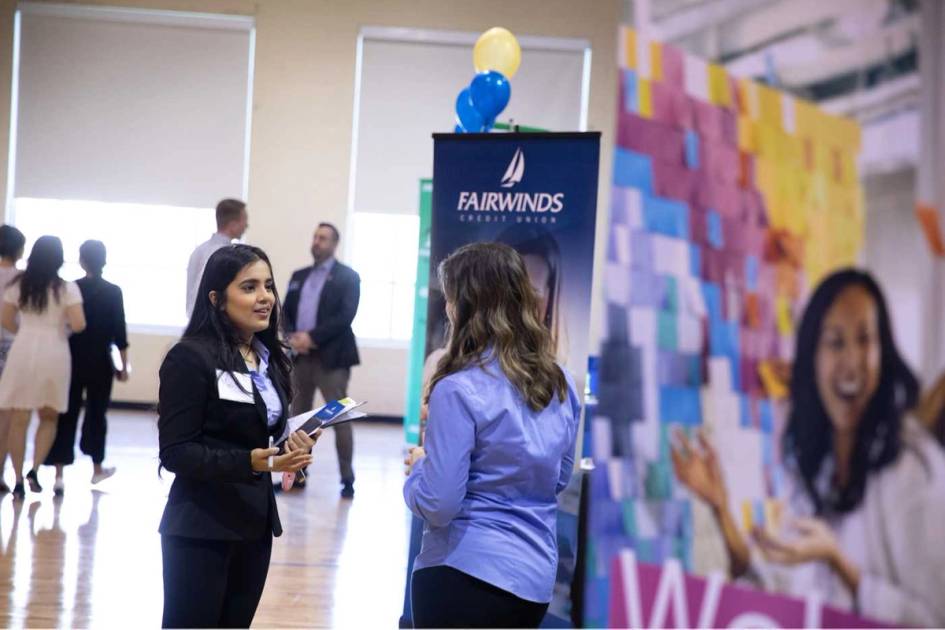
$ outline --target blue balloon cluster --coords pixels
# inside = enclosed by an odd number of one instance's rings
[[[485,132],[490,130],[494,124],[496,118],[505,108],[510,100],[511,92],[511,86],[509,80],[498,71],[490,70],[476,74],[469,86],[459,93],[456,100],[456,116],[457,124],[453,130],[457,133]]]

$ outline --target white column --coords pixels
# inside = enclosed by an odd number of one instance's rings
[[[916,182],[916,202],[938,209],[941,225],[945,226],[945,3],[938,0],[921,0],[921,27],[919,43],[920,103],[920,148]],[[945,259],[933,258],[923,329],[927,341],[921,369],[926,383],[945,369]]]

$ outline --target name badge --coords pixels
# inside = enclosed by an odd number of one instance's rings
[[[220,400],[228,400],[241,403],[253,404],[254,402],[251,375],[243,373],[229,373],[220,369],[216,370],[217,376],[218,392]]]

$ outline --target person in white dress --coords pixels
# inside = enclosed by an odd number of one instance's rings
[[[17,274],[16,263],[24,255],[25,237],[20,230],[10,225],[0,225],[0,295]],[[10,492],[10,488],[5,482],[3,477],[8,451],[7,444],[10,418],[8,413],[2,412],[0,416],[0,495]],[[5,330],[0,325],[0,374],[1,374],[14,337],[12,333]]]
[[[26,477],[33,493],[42,491],[36,472],[45,459],[55,438],[58,415],[67,411],[71,369],[71,358],[68,340],[69,332],[81,332],[86,326],[80,290],[75,283],[62,280],[58,274],[64,260],[61,240],[53,236],[42,236],[34,244],[24,272],[15,277],[4,293],[1,320],[4,329],[16,334],[0,379],[0,412],[9,412],[10,424],[8,445],[16,476],[14,496],[20,499],[25,497],[23,466],[25,456],[27,431],[33,409],[38,412],[40,422],[35,435],[33,467]]]
[[[945,572],[945,549],[939,531],[945,519],[945,453],[929,432],[909,415],[918,398],[919,384],[895,347],[886,303],[876,282],[865,272],[847,268],[826,278],[812,295],[799,328],[790,389],[791,408],[781,445],[787,475],[782,497],[787,517],[755,529],[747,538],[738,527],[729,501],[717,451],[702,434],[697,445],[678,433],[672,453],[676,475],[680,482],[712,508],[728,550],[730,574],[770,591],[801,598],[816,592],[828,604],[876,621],[907,626],[945,627],[945,600],[941,577]]]

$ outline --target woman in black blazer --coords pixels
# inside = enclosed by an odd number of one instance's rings
[[[176,475],[159,528],[162,538],[164,593],[163,627],[248,627],[254,616],[267,575],[273,537],[282,533],[270,472],[295,472],[310,463],[313,440],[302,431],[290,435],[284,454],[269,445],[285,434],[288,403],[291,398],[290,363],[279,337],[280,309],[269,261],[263,250],[245,245],[231,245],[214,252],[205,267],[192,316],[181,341],[171,349],[160,368],[159,427],[161,465]]]

